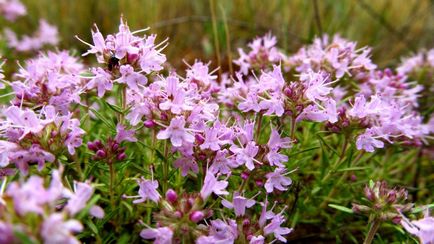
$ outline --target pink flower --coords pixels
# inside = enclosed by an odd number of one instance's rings
[[[240,165],[245,165],[249,170],[253,170],[255,167],[254,163],[256,162],[257,163],[262,164],[254,158],[257,155],[259,148],[256,144],[255,141],[251,141],[249,142],[248,142],[245,148],[234,145],[231,146],[230,149],[236,156],[236,162]]]
[[[44,127],[44,125],[48,122],[44,121],[41,121],[32,110],[29,109],[23,110],[15,106],[11,106],[5,110],[4,114],[7,118],[12,124],[13,126],[23,130],[23,134],[21,135],[20,139],[24,138],[28,133],[39,133]]]
[[[147,82],[147,77],[137,72],[135,72],[133,67],[129,65],[121,65],[119,69],[121,76],[117,81],[120,83],[124,83],[128,85],[129,88],[138,91],[139,89],[138,85],[145,85]]]
[[[235,241],[238,237],[239,233],[238,234],[237,224],[234,220],[230,219],[225,221],[219,219],[211,221],[211,224],[208,236],[200,236],[196,241],[197,244],[203,244],[224,243],[234,243]]]
[[[227,201],[226,199],[222,200],[221,204],[227,208],[231,209],[233,208],[237,217],[240,216],[244,216],[245,212],[245,209],[248,208],[252,207],[256,202],[255,200],[246,198],[242,196],[237,192],[235,192],[233,198],[232,202]]]
[[[434,218],[429,216],[426,214],[424,218],[417,220],[409,221],[406,217],[402,215],[401,225],[403,226],[406,231],[413,235],[417,236],[420,240],[421,244],[427,244],[434,243]]]
[[[160,50],[164,49],[164,47],[159,49],[159,50],[156,49],[161,43],[156,46],[154,43],[155,41],[156,35],[151,35],[146,38],[145,41],[143,49],[141,50],[139,63],[140,61],[140,66],[145,73],[149,74],[154,71],[159,71],[163,69],[162,63],[166,62],[166,56],[160,52],[162,51]]]
[[[142,102],[144,103],[140,103],[136,104],[135,105],[127,115],[125,118],[130,121],[131,125],[135,126],[136,125],[138,124],[144,115],[149,115],[151,114],[151,110],[148,103]]]
[[[87,203],[90,199],[94,191],[93,187],[90,184],[86,183],[78,182],[74,182],[74,193],[69,193],[67,197],[69,198],[68,202],[65,208],[71,215],[74,215],[81,211],[86,205]]]
[[[378,140],[379,136],[375,136],[374,131],[373,129],[367,129],[366,132],[358,136],[356,141],[356,145],[358,150],[362,150],[362,149],[368,152],[372,152],[377,148],[382,148],[384,147],[384,143],[380,140]]]
[[[285,221],[284,215],[283,217],[281,213],[279,213],[272,218],[271,223],[270,223],[264,227],[264,235],[268,235],[272,233],[274,234],[275,238],[282,242],[286,242],[287,241],[286,238],[283,237],[283,235],[286,235],[293,231],[292,230],[292,229],[285,227],[281,227],[281,226]]]
[[[45,162],[54,162],[55,158],[54,155],[41,149],[38,144],[33,144],[28,150],[24,149],[13,151],[9,153],[9,160],[16,164],[17,168],[21,171],[22,174],[27,175],[28,173],[29,163],[37,163],[39,171],[43,169]]]
[[[82,224],[76,220],[70,220],[64,221],[64,215],[60,213],[52,213],[48,218],[44,220],[41,230],[41,235],[44,241],[44,243],[51,244],[65,243],[70,244],[76,244],[80,243],[72,234],[77,232],[81,232],[83,228]]]
[[[159,131],[158,135],[157,133],[157,138],[161,140],[162,139],[166,139],[170,138],[170,140],[173,146],[178,147],[182,146],[185,143],[193,143],[195,140],[194,136],[188,132],[185,128],[185,122],[184,117],[179,116],[172,119],[169,126],[164,130]]]
[[[149,199],[155,202],[157,204],[160,198],[160,195],[157,190],[159,185],[157,180],[146,180],[142,177],[141,179],[137,181],[140,187],[139,190],[139,196],[136,196],[140,198],[141,199],[134,200],[133,203],[141,203]]]
[[[179,80],[175,73],[170,75],[170,76],[166,78],[166,95],[165,102],[160,103],[159,108],[164,111],[170,110],[173,114],[180,114],[184,111],[190,111],[194,108],[190,105],[189,106],[189,101],[185,100],[186,93],[183,88],[179,86]]]
[[[139,50],[139,48],[133,45],[136,40],[130,31],[128,25],[125,24],[122,17],[121,16],[119,28],[119,32],[115,35],[114,45],[115,53],[115,57],[120,60],[120,59],[124,58],[127,54],[138,54]]]
[[[113,82],[111,79],[111,74],[106,72],[105,70],[99,67],[95,68],[92,68],[91,71],[95,76],[90,79],[86,86],[87,89],[92,89],[97,88],[98,97],[103,97],[106,91],[108,91],[112,90],[113,86]]]
[[[190,170],[191,171],[198,174],[199,170],[198,166],[193,157],[181,157],[177,159],[176,159],[174,163],[174,167],[177,168],[181,168],[181,174],[182,176],[186,176]]]
[[[285,172],[287,171],[283,168],[277,168],[272,172],[267,174],[266,177],[267,179],[265,184],[265,188],[268,193],[272,193],[274,189],[276,189],[280,191],[285,191],[288,189],[285,187],[291,185],[292,181],[290,178],[284,176],[289,173],[291,172]]]
[[[200,192],[202,199],[204,200],[206,199],[213,193],[217,195],[228,195],[229,193],[225,190],[228,185],[228,181],[224,180],[219,181],[213,173],[212,173],[208,170],[205,177],[203,186]]]
[[[305,94],[306,98],[313,102],[318,101],[316,100],[322,101],[326,100],[326,96],[329,95],[332,90],[332,88],[328,86],[334,82],[326,82],[329,81],[329,76],[326,76],[324,73],[320,72],[315,72],[311,70],[306,73],[302,73],[300,79],[305,85],[306,91],[305,89]]]
[[[117,133],[115,137],[115,140],[119,143],[121,143],[123,141],[136,142],[137,140],[137,138],[135,136],[135,131],[133,130],[126,130],[124,126],[122,124],[118,124],[116,128]]]
[[[150,228],[144,229],[140,232],[140,236],[144,239],[155,239],[153,244],[172,244],[173,232],[170,228],[166,227],[161,227],[159,228]]]
[[[19,0],[6,0],[0,2],[0,14],[5,17],[8,21],[15,21],[17,17],[25,15],[27,13],[26,8]]]
[[[249,244],[264,244],[265,242],[265,238],[261,235],[257,236],[254,236],[250,239]]]
[[[80,40],[82,42],[90,46],[92,48],[89,50],[81,56],[85,56],[89,54],[98,54],[97,56],[98,62],[102,63],[104,62],[104,58],[102,56],[106,49],[105,41],[103,36],[96,25],[94,25],[95,31],[93,30],[91,30],[92,34],[92,37],[94,45],[88,44],[89,43],[83,41],[76,36],[76,38]]]

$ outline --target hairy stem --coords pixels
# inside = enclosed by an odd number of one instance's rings
[[[112,207],[114,208],[115,205],[114,200],[114,194],[113,190],[114,180],[114,171],[113,164],[111,163],[109,163],[109,169],[110,173],[109,186],[110,199]]]
[[[374,219],[371,223],[370,228],[367,234],[363,243],[366,244],[371,244],[377,231],[379,227],[381,222],[377,219]]]
[[[167,159],[168,157],[168,150],[169,150],[167,141],[165,141],[164,156],[163,169],[163,192],[166,192],[168,187],[167,186],[168,182],[169,164]]]

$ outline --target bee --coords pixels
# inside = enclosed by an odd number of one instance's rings
[[[108,63],[108,70],[111,71],[116,67],[119,66],[119,59],[114,56],[116,55],[113,55],[109,58]]]

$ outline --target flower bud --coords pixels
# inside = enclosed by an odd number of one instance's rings
[[[375,200],[375,195],[373,191],[369,187],[365,187],[364,190],[365,196],[366,196],[368,200],[373,201]]]
[[[118,161],[122,161],[126,159],[126,155],[125,152],[121,152],[123,153],[118,154],[116,158]]]
[[[249,176],[249,173],[247,172],[243,172],[241,173],[241,177],[243,180],[247,180]]]
[[[291,90],[289,87],[286,87],[284,90],[285,95],[289,97],[291,97],[293,94],[292,88]]]
[[[176,202],[178,197],[176,192],[172,189],[168,189],[165,196],[166,196],[166,200],[171,203],[172,203],[172,204]]]
[[[197,134],[196,133],[195,138],[197,143],[199,144],[203,144],[204,143],[204,139],[201,135]]]
[[[204,218],[204,215],[202,211],[195,211],[191,213],[189,217],[189,218],[192,222],[196,223],[200,221]]]
[[[103,150],[101,149],[96,152],[96,156],[100,158],[105,158],[106,156],[106,152]]]
[[[115,142],[114,142],[111,147],[112,151],[116,151],[119,147],[119,144]]]
[[[264,182],[262,180],[258,179],[259,180],[255,180],[255,182],[258,187],[262,187],[264,184]]]
[[[144,126],[147,128],[151,128],[155,126],[157,124],[152,120],[148,120],[144,121]]]
[[[95,143],[93,142],[88,142],[87,145],[88,149],[92,150],[93,151],[97,151],[98,149]]]
[[[394,203],[396,201],[397,197],[396,192],[393,190],[392,190],[388,193],[387,198],[388,203]]]

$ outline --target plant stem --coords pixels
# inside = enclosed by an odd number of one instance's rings
[[[262,125],[262,121],[263,117],[262,112],[259,116],[257,129],[256,130],[256,141],[258,144],[260,132]]]
[[[167,190],[168,178],[169,164],[167,159],[168,157],[168,144],[166,140],[165,142],[164,154],[163,171],[163,192],[166,192]]]
[[[377,219],[374,219],[371,223],[370,228],[364,241],[363,244],[371,244],[377,231],[379,227],[381,222]]]
[[[344,142],[341,153],[338,160],[336,162],[332,167],[331,170],[328,171],[327,175],[323,178],[322,183],[326,182],[328,180],[332,173],[336,171],[336,170],[342,162],[344,158],[345,154],[348,144],[348,137],[345,137]]]
[[[341,176],[333,187],[329,194],[327,196],[322,203],[321,202],[320,208],[324,208],[326,207],[328,202],[333,196],[336,192],[338,188],[338,186],[341,186],[343,181],[347,178],[350,171],[345,171],[345,173]],[[351,166],[356,166],[364,154],[364,153],[362,150],[361,152],[356,158]]]
[[[114,171],[113,164],[111,163],[109,163],[110,178],[109,187],[110,199],[112,207],[114,208],[115,204],[114,203],[114,194],[113,190],[114,178]]]
[[[213,0],[209,0],[210,8],[212,23],[214,39],[215,49],[218,66],[220,67],[218,71],[219,75],[218,77],[219,81],[220,81],[222,74],[221,64],[220,49],[218,33],[217,26],[217,22],[215,10],[215,1]]]
[[[290,133],[290,137],[293,141],[295,139],[295,135],[296,121],[296,117],[294,116],[292,116],[291,121],[291,128]]]
[[[125,112],[126,108],[127,93],[126,95],[127,88],[125,84],[121,84],[121,101],[122,113],[120,114],[119,121],[121,123],[123,123],[124,118],[124,114],[123,113]]]

